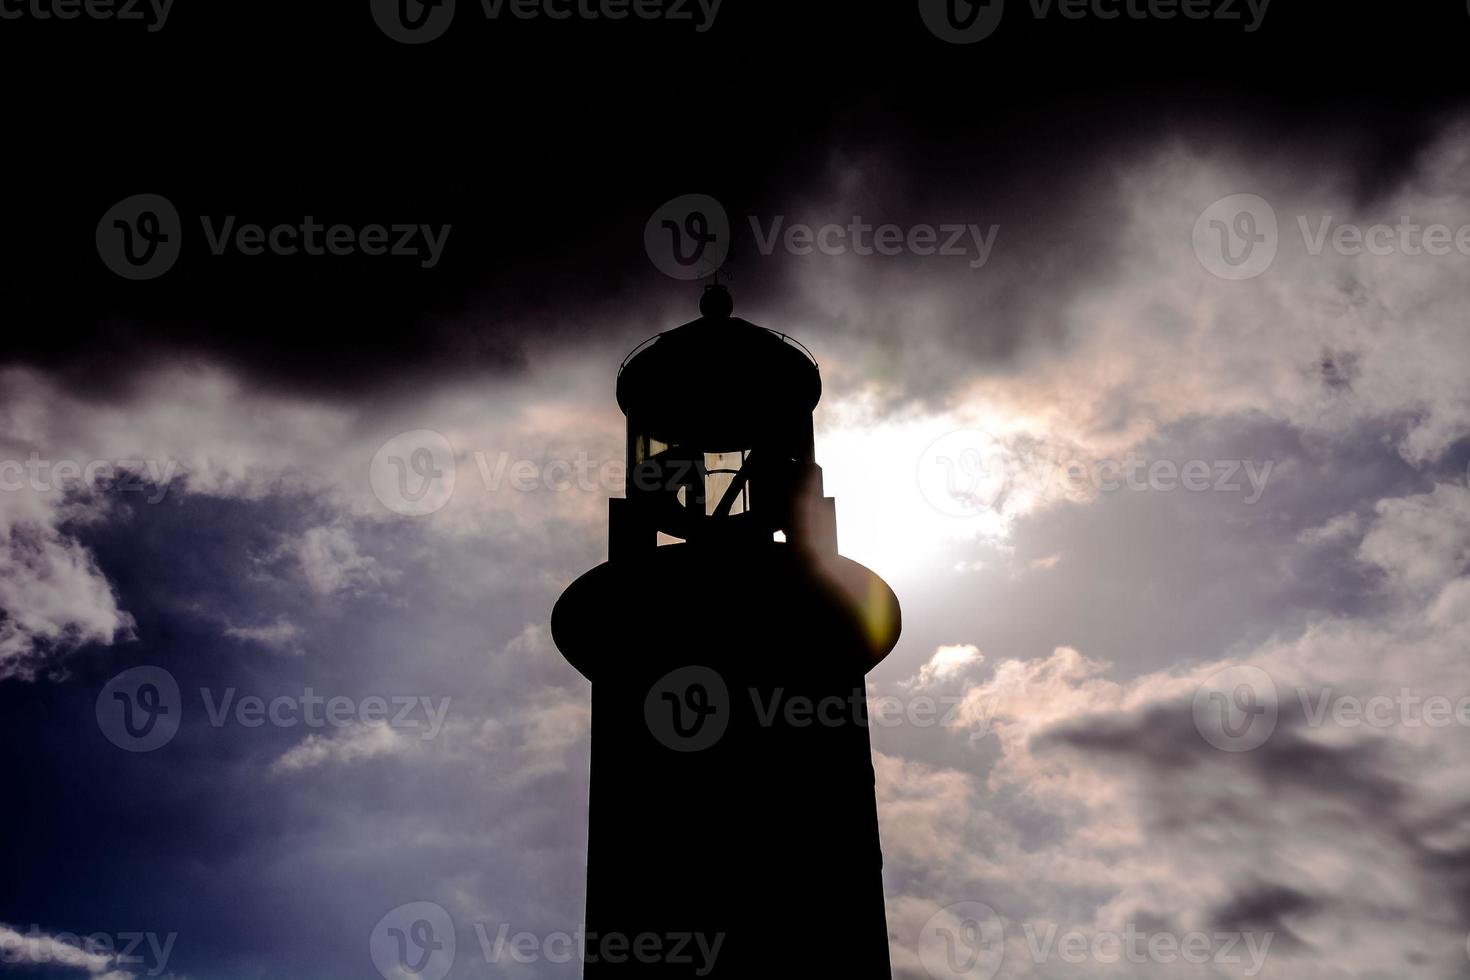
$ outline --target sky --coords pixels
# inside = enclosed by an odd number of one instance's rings
[[[1467,13],[1208,3],[1209,18],[1164,17],[1167,6],[1001,4],[956,39],[934,4],[790,9],[731,0],[674,17],[520,17],[467,3],[405,44],[383,4],[299,13],[140,5],[140,22],[0,4],[9,153],[0,282],[0,731],[9,791],[0,812],[0,976],[93,980],[393,977],[394,942],[427,922],[439,944],[418,977],[574,977],[585,880],[590,686],[554,649],[547,624],[560,591],[606,556],[607,498],[621,495],[623,430],[613,391],[618,363],[641,340],[693,318],[706,267],[681,265],[662,222],[710,234],[740,315],[801,339],[821,364],[816,443],[844,554],[883,575],[904,606],[902,639],[867,679],[891,957],[900,978],[1459,977],[1470,968],[1470,666],[1470,339],[1470,117],[1461,65]]]

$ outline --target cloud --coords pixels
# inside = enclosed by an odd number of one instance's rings
[[[1309,529],[1298,535],[1298,541],[1307,545],[1324,545],[1355,537],[1360,532],[1361,520],[1358,514],[1350,512],[1335,516],[1323,524]]]
[[[913,681],[913,685],[922,688],[951,678],[982,662],[985,656],[973,644],[954,644],[940,646]]]
[[[1460,750],[1463,724],[1430,724],[1412,706],[1430,695],[1470,706],[1470,682],[1461,665],[1470,626],[1470,578],[1436,541],[1462,542],[1466,489],[1441,485],[1430,493],[1382,501],[1364,536],[1363,561],[1377,564],[1394,605],[1385,613],[1320,621],[1295,640],[1274,642],[1230,660],[1112,680],[1109,666],[1067,647],[1035,660],[1004,660],[968,688],[960,714],[961,728],[978,728],[1000,751],[980,788],[963,772],[884,757],[877,768],[889,874],[900,884],[899,922],[963,899],[988,902],[1007,920],[1007,961],[1040,977],[1063,976],[1071,966],[1054,958],[1037,963],[1026,933],[1053,924],[1089,935],[1141,924],[1156,932],[1233,931],[1273,937],[1263,976],[1322,977],[1400,975],[1447,977],[1463,974],[1470,878],[1459,869],[1470,850],[1470,771]],[[1280,717],[1269,739],[1251,752],[1220,752],[1202,737],[1191,708],[1194,695],[1213,673],[1231,662],[1266,670],[1279,695]],[[1407,690],[1418,698],[1405,714],[1382,715],[1389,723],[1341,723],[1313,706],[1349,699],[1386,707]],[[1089,976],[1131,976],[1130,968],[1089,961]],[[906,957],[917,957],[912,931],[898,934]],[[940,852],[948,874],[933,875]],[[1426,594],[1435,613],[1423,615]]]
[[[976,803],[977,786],[970,774],[875,752],[874,758],[885,857],[909,866],[939,867],[963,859],[969,842],[965,832]]]
[[[1378,518],[1360,544],[1359,556],[1389,573],[1395,585],[1416,591],[1441,587],[1448,580],[1463,573],[1470,564],[1470,494],[1465,487],[1441,484],[1428,494],[1379,502],[1376,507]]]
[[[873,731],[895,968],[922,976],[914,937],[938,907],[985,900],[1007,919],[1010,963],[1040,978],[1078,974],[1069,963],[1033,963],[1024,928],[1271,931],[1270,976],[1450,976],[1462,972],[1470,874],[1470,776],[1456,727],[1313,724],[1317,700],[1434,693],[1470,697],[1462,659],[1470,633],[1467,490],[1443,477],[1470,429],[1462,263],[1423,256],[1312,256],[1288,241],[1268,274],[1243,284],[1214,279],[1188,250],[1188,230],[1203,206],[1245,187],[1271,199],[1289,237],[1298,213],[1372,222],[1404,213],[1470,221],[1465,133],[1451,130],[1396,186],[1365,199],[1350,167],[1306,149],[1261,163],[1207,141],[1180,140],[1099,165],[1088,185],[1040,202],[979,189],[925,198],[922,179],[883,154],[840,151],[817,210],[849,215],[889,202],[921,219],[1000,221],[996,251],[983,269],[901,260],[879,266],[856,255],[791,262],[790,289],[754,318],[797,331],[822,353],[825,386],[817,448],[838,499],[842,542],[901,586],[906,639],[871,679],[875,689],[958,697],[949,724]],[[551,647],[544,625],[554,595],[605,553],[606,498],[620,491],[599,465],[622,458],[623,439],[611,392],[621,335],[492,379],[455,377],[330,400],[258,387],[228,364],[155,360],[119,391],[84,394],[32,368],[0,371],[5,460],[138,461],[139,489],[30,485],[0,494],[0,673],[28,679],[78,647],[139,640],[114,658],[167,659],[184,688],[454,693],[442,743],[372,723],[324,733],[189,728],[157,755],[98,757],[89,689],[30,684],[8,704],[21,713],[35,697],[74,735],[61,760],[127,771],[115,786],[57,771],[54,792],[99,784],[132,820],[70,827],[77,848],[141,908],[204,892],[243,911],[197,929],[258,973],[253,937],[269,927],[301,976],[348,962],[385,907],[430,895],[472,913],[563,929],[579,916],[589,714],[587,688]],[[1277,463],[1262,497],[1060,488],[1056,463],[1137,452],[1170,459],[1256,459]],[[979,532],[921,499],[914,469],[935,438],[962,427],[984,428],[1005,448],[1013,480]],[[1267,671],[1282,696],[1276,732],[1252,753],[1224,754],[1200,738],[1191,699],[1214,670],[1241,663]],[[412,518],[374,495],[371,461],[392,436],[428,428],[450,444],[457,486],[442,510]],[[187,829],[139,876],[130,825]],[[585,457],[591,482],[568,488],[547,477]],[[314,656],[254,657],[221,637]],[[305,913],[332,902],[336,932]],[[1127,976],[1129,967],[1094,964],[1087,976]],[[529,486],[511,484],[515,463],[530,464]],[[16,713],[17,739],[40,715]],[[24,878],[46,888],[41,861]]]
[[[329,735],[311,734],[272,763],[271,770],[278,773],[299,772],[330,764],[348,764],[363,760],[403,753],[413,748],[415,740],[385,723],[364,723],[341,727]]]
[[[539,371],[506,385],[494,401],[467,386],[437,390],[429,399],[347,405],[254,388],[224,365],[161,363],[141,373],[112,400],[87,397],[41,371],[16,367],[0,369],[0,420],[7,422],[0,452],[0,676],[27,676],[85,644],[107,645],[128,636],[134,620],[76,533],[78,523],[127,521],[140,508],[174,506],[187,497],[285,502],[325,517],[281,543],[313,595],[334,599],[383,589],[400,571],[361,549],[363,537],[383,523],[412,526],[428,541],[453,542],[517,527],[529,538],[562,521],[591,530],[605,521],[606,498],[621,488],[602,478],[608,461],[621,462],[622,444],[614,411],[586,404],[588,364],[551,358]],[[376,452],[392,435],[421,428],[445,433],[455,450],[456,490],[445,509],[423,518],[407,518],[388,509],[374,494],[369,474]],[[232,622],[235,637],[278,643],[288,637]],[[529,486],[511,481],[503,464],[528,461],[537,476]],[[580,464],[580,482],[544,481],[543,473],[562,474],[561,464]]]
[[[361,555],[348,529],[342,526],[324,526],[309,528],[295,543],[294,549],[305,577],[313,592],[328,596],[347,591],[364,591],[382,585],[388,573],[374,557]]]
[[[98,402],[38,371],[15,367],[0,369],[0,416],[6,423],[0,450],[5,482],[0,498],[0,611],[0,673],[33,674],[35,665],[56,660],[84,643],[106,645],[129,635],[133,622],[93,557],[75,537],[78,523],[125,520],[131,506],[163,506],[169,493],[191,492],[256,498],[309,485],[292,474],[294,465],[340,433],[341,414],[282,399],[258,401],[250,419],[241,419],[237,406],[249,397],[240,382],[225,371],[172,366],[152,375],[122,403]]]
[[[132,980],[134,973],[111,969],[119,962],[119,957],[111,952],[92,951],[60,937],[45,934],[34,928],[29,933],[22,933],[7,925],[0,924],[0,962],[12,965],[72,968],[91,974],[98,980]]]
[[[1470,398],[1457,370],[1470,353],[1461,312],[1470,301],[1460,255],[1342,253],[1330,248],[1312,255],[1298,225],[1329,215],[1338,223],[1397,225],[1402,217],[1456,228],[1470,223],[1470,126],[1455,124],[1429,145],[1395,187],[1364,201],[1351,190],[1359,179],[1351,163],[1307,149],[1277,158],[1238,156],[1215,138],[1184,134],[1098,165],[1092,200],[1061,199],[1011,215],[984,186],[949,184],[946,199],[924,201],[899,161],[879,155],[864,159],[861,179],[845,182],[825,210],[829,215],[872,214],[878,201],[902,188],[917,200],[906,204],[957,218],[1000,214],[1002,229],[993,262],[978,272],[920,257],[876,268],[870,256],[817,256],[793,264],[794,290],[837,349],[823,360],[829,376],[875,395],[871,411],[884,417],[915,403],[957,415],[956,425],[1008,426],[997,438],[1018,430],[1088,457],[1120,453],[1184,418],[1258,412],[1308,430],[1343,436],[1372,419],[1406,419],[1398,449],[1414,463],[1433,462],[1470,431]],[[1278,216],[1281,243],[1274,264],[1258,279],[1233,283],[1207,273],[1190,247],[1189,229],[1211,202],[1245,189],[1268,200]],[[1070,207],[1087,210],[1085,222]]]
[[[59,515],[42,512],[27,520],[10,501],[0,500],[0,678],[32,676],[48,655],[87,643],[108,644],[131,631],[134,620],[118,607],[116,595],[99,570],[92,556],[58,526]]]
[[[258,644],[274,650],[285,652],[299,652],[297,641],[302,635],[301,628],[283,617],[270,624],[248,627],[228,625],[224,630],[224,635],[236,639]]]

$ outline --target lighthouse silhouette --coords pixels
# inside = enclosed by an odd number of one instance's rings
[[[834,499],[824,496],[821,470],[815,461],[812,413],[822,389],[813,355],[790,337],[735,317],[727,288],[706,285],[698,319],[654,336],[627,356],[617,378],[617,400],[627,419],[627,493],[610,501],[609,560],[576,579],[554,606],[551,632],[564,657],[592,682],[591,763],[584,976],[590,980],[629,976],[753,978],[769,970],[849,978],[891,978],[881,873],[882,864],[866,709],[865,674],[893,648],[900,631],[899,601],[880,576],[838,554]]]

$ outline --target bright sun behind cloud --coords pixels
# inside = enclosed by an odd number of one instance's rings
[[[1004,541],[1015,518],[1035,503],[1013,493],[1009,452],[989,431],[1003,431],[1003,424],[983,428],[950,413],[875,424],[843,423],[818,434],[818,460],[823,469],[827,494],[837,499],[840,552],[868,566],[891,581],[934,575],[944,546],[952,541],[980,539]],[[839,402],[837,416],[848,416]]]

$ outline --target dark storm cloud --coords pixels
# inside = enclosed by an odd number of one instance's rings
[[[658,203],[697,190],[722,200],[737,226],[733,270],[752,304],[840,330],[845,326],[792,293],[788,263],[758,257],[745,218],[801,211],[801,202],[831,200],[879,221],[999,221],[1003,246],[992,269],[943,298],[934,342],[978,365],[1014,359],[1023,343],[1057,339],[1048,304],[1110,271],[1118,217],[1096,189],[1137,160],[1129,146],[1179,134],[1267,160],[1304,153],[1332,159],[1369,198],[1395,182],[1462,79],[1421,40],[1413,44],[1413,78],[1377,63],[1371,75],[1339,71],[1332,39],[1368,38],[1391,61],[1397,28],[1370,12],[1275,10],[1243,65],[1238,35],[1181,22],[1121,25],[1013,20],[1006,42],[977,50],[939,43],[907,6],[864,12],[820,4],[725,10],[718,30],[691,39],[667,23],[620,31],[606,44],[607,23],[466,25],[427,50],[388,42],[365,16],[319,10],[245,16],[198,10],[139,44],[118,44],[97,22],[15,36],[25,56],[6,59],[20,82],[29,59],[85,56],[95,74],[50,78],[52,97],[67,109],[64,129],[40,128],[45,102],[18,104],[9,128],[28,148],[22,193],[9,200],[0,297],[5,358],[50,366],[102,392],[155,357],[198,351],[299,389],[359,392],[463,371],[514,372],[546,345],[567,345],[641,318],[651,331],[669,324],[650,307],[688,309],[640,253],[641,226]],[[443,260],[431,270],[396,258],[209,255],[199,219],[250,221],[450,224]],[[144,191],[168,197],[183,216],[187,241],[179,266],[156,282],[124,282],[98,262],[91,231],[112,203]],[[879,161],[872,184],[845,196],[837,186],[843,161]],[[140,111],[121,113],[89,78],[123,77]],[[177,79],[210,77],[207,112]],[[1330,69],[1334,87],[1286,84]],[[1422,96],[1413,106],[1389,97],[1412,82]],[[527,71],[548,62],[578,71]],[[904,275],[895,261],[876,278]],[[1142,58],[1125,45],[1146,39]]]

